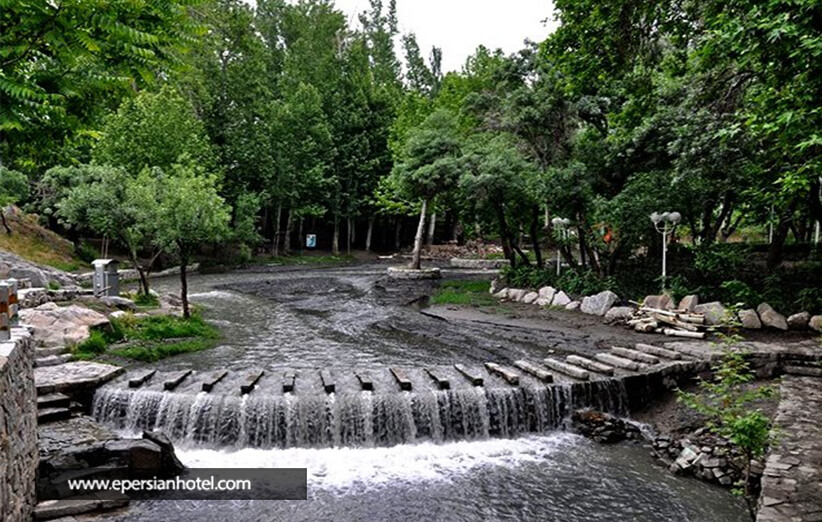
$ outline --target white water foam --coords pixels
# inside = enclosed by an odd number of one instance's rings
[[[550,435],[528,436],[515,439],[492,439],[481,441],[465,441],[441,444],[425,443],[384,448],[348,448],[344,447],[315,449],[299,448],[280,450],[267,450],[250,448],[234,451],[177,448],[177,455],[186,466],[201,468],[260,468],[264,467],[307,468],[309,490],[325,490],[337,495],[374,491],[389,485],[447,482],[483,467],[494,466],[512,467],[526,463],[544,462],[584,441],[580,436],[562,432],[557,432]]]

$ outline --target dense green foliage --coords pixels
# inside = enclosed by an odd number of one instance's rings
[[[1,1],[0,70],[2,164],[27,175],[35,190],[10,196],[27,204],[54,227],[71,225],[72,240],[91,234],[114,240],[147,275],[157,254],[187,262],[208,247],[210,253],[236,252],[234,261],[249,261],[256,252],[288,256],[312,232],[333,255],[353,247],[399,249],[414,240],[415,267],[423,242],[476,239],[498,242],[521,277],[552,282],[544,252],[556,249],[573,272],[564,282],[578,289],[621,287],[632,297],[655,286],[661,238],[647,216],[654,211],[678,210],[683,220],[671,240],[671,288],[676,292],[701,289],[749,302],[768,296],[777,279],[791,290],[782,299],[819,307],[811,244],[821,214],[822,97],[822,7],[811,0],[673,2],[640,0],[559,0],[554,4],[560,25],[552,35],[509,56],[480,46],[459,71],[442,72],[442,52],[434,47],[428,60],[413,34],[399,35],[395,1],[372,0],[354,23],[328,0],[188,1],[43,2]],[[751,255],[728,242],[765,243]],[[552,224],[553,217],[571,220],[566,234]]]

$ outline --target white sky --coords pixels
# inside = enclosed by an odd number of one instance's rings
[[[546,0],[397,0],[397,14],[400,33],[415,33],[423,55],[427,60],[432,46],[442,47],[443,53],[443,72],[460,70],[466,59],[481,44],[491,49],[501,48],[507,54],[515,52],[523,47],[524,40],[543,41],[558,24],[553,20],[553,1]],[[357,23],[357,15],[368,8],[369,0],[335,0],[336,7],[347,14],[352,25]],[[384,5],[388,5],[388,0],[384,0]]]

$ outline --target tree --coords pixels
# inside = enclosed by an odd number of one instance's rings
[[[393,173],[398,179],[403,191],[410,196],[421,201],[420,216],[410,268],[420,269],[420,258],[427,211],[429,202],[438,195],[452,189],[457,182],[460,170],[460,145],[457,133],[457,123],[453,114],[445,110],[438,110],[429,115],[420,125],[409,132],[402,162],[396,165]]]
[[[12,166],[43,167],[39,162],[54,155],[63,143],[71,143],[80,135],[94,130],[101,113],[122,97],[148,85],[175,66],[185,45],[190,44],[201,29],[188,15],[197,0],[150,0],[139,2],[90,0],[64,0],[53,2],[45,0],[15,1],[0,1],[0,129],[5,160]]]
[[[22,173],[0,166],[0,218],[7,234],[11,234],[12,230],[7,223],[5,215],[7,207],[16,203],[26,197],[29,191],[29,185],[27,177]]]
[[[166,175],[159,177],[160,208],[155,216],[157,229],[154,241],[168,252],[175,254],[179,258],[180,266],[181,296],[184,317],[188,318],[191,314],[188,298],[187,269],[193,257],[203,244],[217,242],[227,237],[229,233],[228,225],[232,210],[219,195],[216,177],[205,173],[200,169],[184,165],[174,165]]]
[[[58,203],[58,216],[68,224],[77,228],[83,228],[112,239],[126,248],[130,260],[139,274],[143,293],[148,296],[150,272],[156,260],[163,251],[163,246],[156,241],[157,225],[156,217],[161,211],[161,189],[158,183],[158,172],[145,169],[136,177],[117,167],[91,167],[93,172],[84,174],[83,179],[94,180],[72,187]],[[144,251],[149,254],[144,263],[139,255]]]
[[[208,168],[213,167],[213,156],[202,122],[197,118],[191,105],[172,86],[165,86],[157,93],[143,92],[132,100],[128,100],[107,121],[101,138],[94,148],[93,155],[95,163],[122,167],[134,177],[145,168],[157,168],[166,169],[177,163],[188,162]]]

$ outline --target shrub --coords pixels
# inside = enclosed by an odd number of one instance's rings
[[[88,338],[75,346],[73,352],[80,354],[100,354],[106,351],[108,344],[106,337],[102,332],[95,330],[91,330],[89,338]]]

